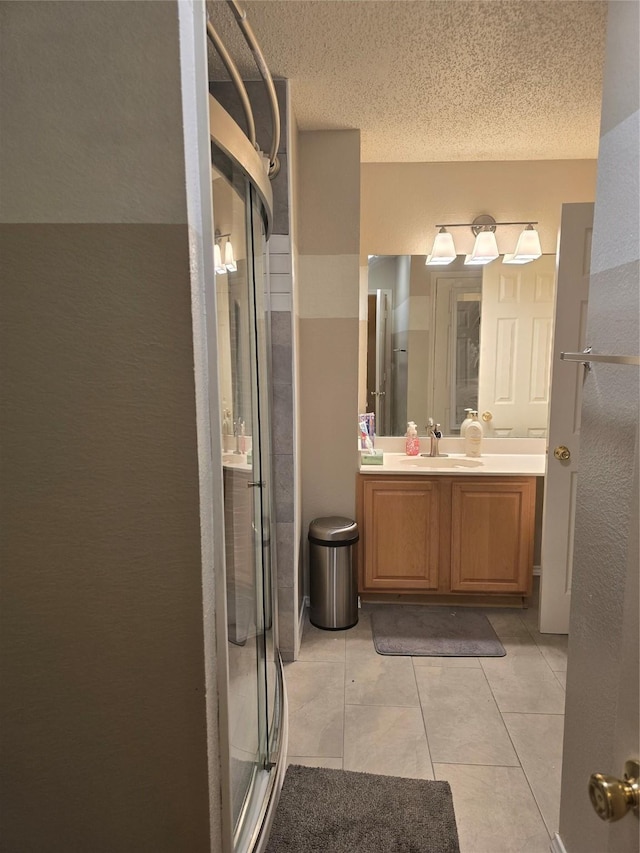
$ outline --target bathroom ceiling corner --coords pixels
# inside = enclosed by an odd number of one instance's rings
[[[290,79],[293,110],[300,130],[361,129],[362,162],[423,162],[497,160],[592,159],[597,157],[604,55],[607,2],[586,0],[246,0],[243,4],[274,77]],[[207,0],[208,12],[246,79],[258,79],[257,69],[224,0]],[[225,70],[209,47],[212,79],[227,79]]]

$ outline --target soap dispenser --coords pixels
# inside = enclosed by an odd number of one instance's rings
[[[475,410],[470,413],[471,421],[466,428],[464,437],[465,443],[465,451],[467,456],[474,457],[479,457],[481,454],[483,433],[483,429],[482,425],[478,419],[478,414]]]
[[[409,456],[415,456],[419,455],[420,449],[419,438],[417,432],[417,426],[415,422],[410,421],[407,425],[406,438],[406,454]]]
[[[466,414],[465,418],[462,423],[460,429],[460,437],[464,439],[466,429],[472,421],[471,413],[473,412],[473,408],[465,408],[465,412]]]

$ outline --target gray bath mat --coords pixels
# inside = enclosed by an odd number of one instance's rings
[[[460,853],[450,785],[446,782],[409,779],[339,770],[291,765],[287,771],[273,826],[265,853]]]
[[[370,611],[374,643],[377,653],[384,655],[424,656],[449,657],[504,656],[506,652],[485,614],[477,610],[440,606],[388,605],[377,605]]]

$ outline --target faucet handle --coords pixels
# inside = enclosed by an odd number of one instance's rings
[[[428,417],[428,421],[426,426],[427,430],[433,430],[435,425],[432,417]]]

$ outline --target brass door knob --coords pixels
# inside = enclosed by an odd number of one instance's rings
[[[640,765],[638,761],[626,761],[625,766],[624,780],[598,773],[592,774],[589,781],[589,794],[591,802],[596,813],[602,820],[610,822],[619,820],[630,810],[638,812],[640,801]]]
[[[564,461],[569,460],[571,455],[570,450],[565,446],[561,445],[554,449],[554,457],[559,460]]]

